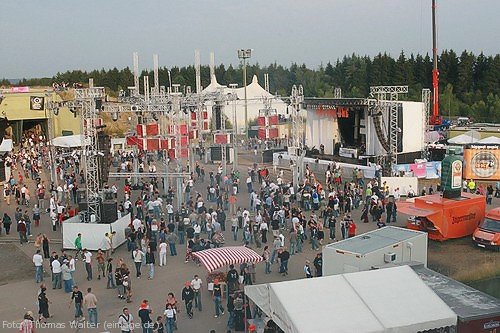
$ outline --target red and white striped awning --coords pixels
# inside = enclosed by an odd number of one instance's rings
[[[232,264],[238,264],[252,262],[259,262],[263,260],[262,256],[257,253],[253,250],[244,246],[237,246],[235,247],[228,247],[216,248],[193,252],[193,256],[199,259],[200,263],[206,268],[209,273],[224,266]]]

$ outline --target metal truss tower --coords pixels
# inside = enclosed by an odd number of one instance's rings
[[[429,133],[431,129],[430,126],[429,119],[430,121],[431,103],[432,93],[430,89],[426,88],[424,88],[423,90],[422,88],[422,93],[421,98],[424,105],[424,118],[423,123],[424,121],[423,127],[424,125],[425,134],[423,138],[423,144],[424,148],[422,152],[422,158],[427,159],[429,159],[428,149],[429,137]]]
[[[289,140],[289,154],[296,157],[296,162],[292,167],[293,186],[297,190],[303,171],[303,160],[305,155],[304,142],[304,119],[300,113],[304,99],[303,88],[301,84],[297,89],[297,86],[293,84],[290,99],[292,130]]]
[[[93,87],[93,79],[89,79],[89,88],[79,89],[75,89],[75,101],[81,105],[81,130],[84,140],[82,159],[86,178],[86,196],[90,221],[99,223],[101,219],[100,208],[99,185],[99,177],[98,154],[99,152],[97,134],[98,120],[98,113],[102,105],[103,99],[105,95],[103,87]]]
[[[392,172],[392,165],[397,164],[398,144],[398,136],[401,131],[398,125],[398,110],[399,106],[398,99],[399,94],[408,94],[408,86],[375,86],[370,88],[370,95],[377,97],[377,106],[380,111],[384,110],[388,112],[389,129],[388,127],[387,138],[382,138],[381,135],[382,131],[377,130],[377,133],[379,140],[387,151],[387,160],[385,156],[378,159],[384,167],[385,174],[389,176]],[[383,120],[383,116],[378,112],[376,116]],[[374,117],[374,123],[379,124],[379,128],[381,123],[380,121],[376,122]],[[384,139],[388,144],[388,148],[386,143],[384,146]],[[387,94],[389,94],[389,100],[387,100]]]

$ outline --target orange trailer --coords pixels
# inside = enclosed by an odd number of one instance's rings
[[[461,193],[460,197],[452,199],[443,198],[439,193],[437,194],[424,196],[415,198],[413,203],[409,204],[402,203],[398,205],[398,211],[411,216],[408,220],[407,227],[414,230],[427,231],[430,239],[439,241],[443,241],[448,239],[459,238],[472,235],[476,228],[483,219],[485,215],[486,203],[485,197],[469,193]]]

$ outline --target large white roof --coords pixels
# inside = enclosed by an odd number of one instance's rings
[[[245,293],[253,301],[287,333],[311,332],[326,333],[356,332],[360,333],[377,332],[414,332],[456,325],[457,316],[417,275],[409,266],[401,266],[392,268],[323,277],[249,286],[245,286]]]

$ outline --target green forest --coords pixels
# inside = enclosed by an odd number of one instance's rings
[[[432,58],[428,55],[413,55],[407,56],[402,52],[396,59],[385,53],[380,53],[374,57],[364,56],[353,54],[315,69],[293,63],[288,67],[275,63],[265,66],[255,63],[247,66],[248,80],[256,74],[263,86],[263,74],[269,73],[270,91],[281,96],[289,96],[293,84],[301,84],[304,88],[304,95],[314,97],[333,97],[334,88],[341,87],[343,97],[367,97],[370,86],[381,85],[409,85],[408,100],[420,101],[422,88],[432,88]],[[500,55],[487,56],[482,53],[477,55],[464,50],[459,56],[454,50],[444,50],[439,57],[439,86],[440,92],[439,105],[440,113],[446,118],[461,116],[468,116],[477,122],[500,123],[500,93],[499,89],[500,67]],[[107,87],[111,96],[133,84],[133,73],[129,67],[123,69],[95,70],[89,72],[74,70],[56,74],[53,78],[24,79],[17,84],[31,86],[50,85],[54,82],[84,83],[93,77],[95,85]],[[159,73],[160,85],[169,86],[168,70],[170,70],[172,82],[184,86],[195,87],[195,66],[160,68]],[[224,85],[235,83],[242,87],[242,66],[235,67],[222,65],[215,66],[215,72],[218,82]],[[201,66],[202,85],[207,86],[209,82],[209,66]],[[152,71],[142,71],[141,76],[149,75],[152,81]],[[1,80],[0,85],[9,85],[8,80]]]

